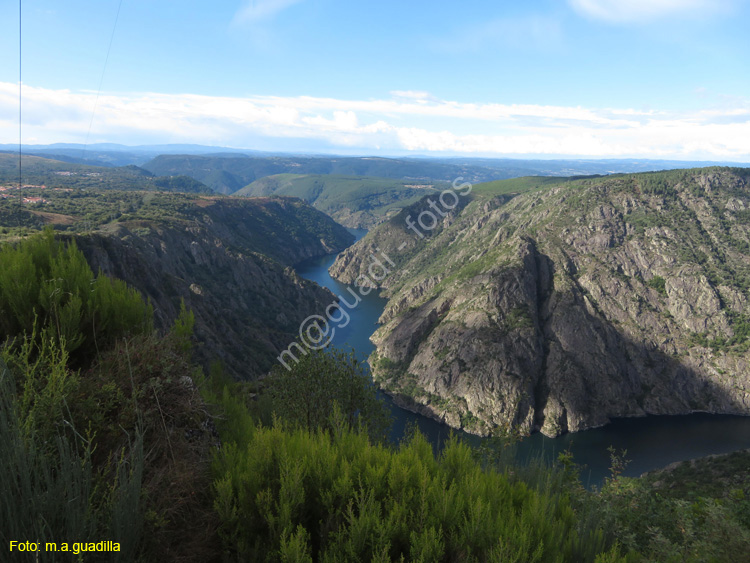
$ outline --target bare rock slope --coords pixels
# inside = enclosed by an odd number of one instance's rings
[[[308,315],[322,311],[335,298],[329,291],[299,277],[291,266],[304,259],[341,250],[352,242],[353,236],[327,216],[296,198],[202,199],[178,214],[165,211],[163,219],[135,220],[107,225],[92,234],[74,237],[94,270],[122,279],[142,292],[154,305],[157,325],[163,328],[169,327],[178,314],[182,299],[196,315],[197,356],[206,366],[219,359],[233,377],[251,379],[266,373],[279,353],[296,337],[300,322]]]
[[[425,200],[387,222],[340,255],[330,272],[342,281],[381,286],[389,301],[373,340],[377,348],[370,360],[376,382],[403,405],[471,432],[485,434],[500,426],[526,433],[539,430],[550,436],[606,424],[611,417],[687,413],[697,411],[750,414],[750,169],[710,168],[571,180],[481,184],[422,239],[405,226],[408,215],[413,219],[427,207]],[[395,264],[382,282],[366,276],[373,255],[386,255]]]

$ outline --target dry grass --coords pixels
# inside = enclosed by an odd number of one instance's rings
[[[45,212],[41,211],[34,210],[30,210],[31,214],[41,217],[45,222],[45,224],[56,225],[71,225],[75,222],[75,218],[73,216],[61,214]]]

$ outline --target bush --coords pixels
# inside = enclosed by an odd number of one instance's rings
[[[279,427],[254,429],[248,444],[225,444],[216,463],[216,507],[222,520],[224,540],[241,560],[264,561],[358,561],[593,561],[597,555],[609,552],[613,560],[620,560],[615,549],[606,547],[601,529],[579,534],[577,518],[569,502],[563,498],[555,500],[495,472],[482,469],[473,458],[470,447],[453,439],[437,460],[425,438],[417,433],[397,451],[369,443],[365,433],[350,430],[344,425],[337,434],[306,430],[286,431]]]
[[[230,559],[253,561],[623,561],[616,546],[609,545],[601,528],[580,521],[567,494],[546,494],[489,467],[483,468],[468,445],[452,439],[437,459],[425,437],[416,432],[396,450],[382,444],[371,444],[365,428],[352,429],[342,413],[332,415],[324,428],[311,429],[279,423],[267,428],[254,422],[242,398],[226,387],[221,400],[224,416],[221,449],[214,463],[216,506],[221,522],[221,534]]]
[[[84,363],[94,357],[99,349],[105,349],[117,339],[130,334],[144,334],[153,331],[153,309],[143,301],[140,294],[121,281],[94,275],[84,257],[73,242],[65,244],[55,240],[53,232],[48,229],[44,233],[24,240],[15,246],[6,245],[0,248],[0,343],[12,341],[16,338],[32,335],[38,345],[54,340],[56,346],[71,356],[74,363]]]
[[[0,469],[7,477],[0,487],[0,530],[12,532],[8,539],[86,542],[110,539],[122,544],[121,561],[146,560],[213,561],[217,556],[216,521],[211,499],[210,449],[214,443],[207,411],[192,378],[198,369],[189,360],[194,317],[184,306],[170,333],[162,337],[152,329],[152,311],[139,294],[120,281],[94,276],[76,245],[57,242],[50,231],[16,245],[0,248],[0,359],[9,365],[2,375],[6,381],[12,373],[14,386],[1,388],[0,415]]]
[[[671,498],[651,489],[643,480],[619,477],[608,482],[598,497],[600,515],[611,518],[612,528],[622,546],[640,552],[643,561],[658,563],[666,562],[703,561],[732,562],[745,560],[750,550],[750,529],[743,522],[739,511],[742,504],[709,498],[699,498],[691,501],[679,498]]]
[[[666,281],[662,276],[655,275],[647,282],[647,286],[653,288],[661,294],[666,296]]]
[[[52,440],[42,440],[34,430],[24,429],[11,370],[0,359],[0,475],[0,540],[5,547],[12,540],[29,540],[37,542],[62,542],[99,541],[106,538],[121,544],[121,551],[103,554],[92,561],[133,561],[140,544],[141,522],[139,517],[143,455],[141,436],[136,433],[134,442],[120,452],[112,481],[105,485],[98,480],[92,462],[92,448],[90,442],[58,435]],[[78,559],[71,553],[45,553],[44,561],[73,561]],[[36,553],[14,554],[13,561],[37,561]]]
[[[331,414],[338,408],[350,426],[363,425],[371,439],[378,441],[385,440],[390,423],[387,407],[376,395],[376,389],[370,379],[369,374],[353,353],[345,353],[337,350],[323,351],[312,350],[300,358],[299,362],[288,370],[276,365],[266,382],[269,404],[267,409],[291,425],[298,425],[311,431],[321,428],[331,430]]]

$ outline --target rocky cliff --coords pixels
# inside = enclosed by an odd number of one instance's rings
[[[341,255],[330,271],[338,280],[382,287],[389,301],[373,340],[377,348],[370,360],[376,382],[405,406],[474,433],[485,434],[500,426],[526,433],[539,430],[550,436],[606,424],[611,417],[687,413],[697,411],[750,414],[750,188],[750,169],[712,168],[538,183],[528,181],[515,193],[501,182],[477,187],[428,232],[407,228],[407,218],[415,219],[428,206],[426,200],[388,221]],[[380,282],[368,274],[374,258],[386,255],[389,272]]]
[[[304,259],[333,252],[349,245],[354,237],[329,218],[299,200],[288,198],[261,198],[237,200],[221,199],[196,199],[194,205],[178,214],[167,214],[160,220],[134,220],[109,224],[90,234],[74,236],[76,241],[94,269],[124,280],[141,291],[154,304],[157,324],[165,329],[177,317],[182,299],[196,315],[197,354],[204,364],[221,359],[230,374],[240,378],[254,378],[266,372],[272,365],[276,356],[296,337],[300,322],[308,315],[322,311],[334,298],[329,291],[298,277],[291,266]]]

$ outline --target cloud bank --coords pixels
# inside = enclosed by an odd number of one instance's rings
[[[396,91],[384,99],[356,100],[313,97],[216,97],[188,94],[137,93],[100,95],[89,141],[93,142],[118,142],[126,144],[197,143],[267,150],[330,151],[394,154],[409,152],[485,156],[504,155],[663,158],[750,161],[750,103],[738,100],[731,108],[693,112],[645,111],[628,108],[598,108],[513,104],[484,104],[437,99],[426,92]],[[93,92],[50,89],[24,86],[24,143],[84,142],[96,96]],[[0,136],[8,144],[17,138],[17,84],[0,82]]]

